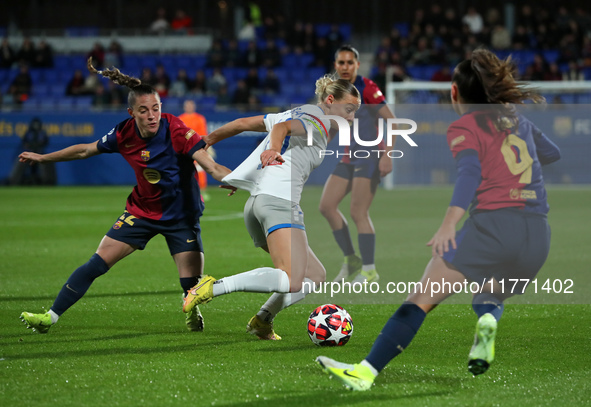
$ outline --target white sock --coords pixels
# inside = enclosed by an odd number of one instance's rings
[[[314,282],[306,277],[301,290],[294,293],[283,293],[281,294],[277,293],[273,294],[261,308],[257,314],[257,316],[266,322],[271,322],[278,313],[282,310],[300,301],[314,289]]]
[[[48,312],[51,318],[52,324],[54,324],[58,321],[59,317],[59,315],[54,312],[54,311],[50,309]]]
[[[285,293],[289,293],[290,287],[290,281],[287,273],[280,269],[268,267],[263,267],[220,279],[215,282],[213,286],[213,297],[238,291],[266,293],[272,292]]]
[[[371,372],[374,376],[378,376],[379,372],[367,361],[364,358],[364,360],[360,362],[360,364],[369,368]]]
[[[370,264],[366,265],[362,265],[362,271],[368,271],[375,270],[375,264]]]

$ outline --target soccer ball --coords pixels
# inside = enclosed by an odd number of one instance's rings
[[[342,346],[346,344],[352,336],[353,330],[353,325],[352,320],[347,311],[338,305],[332,304],[326,304],[318,307],[310,314],[307,327],[308,334],[313,343],[319,346]]]

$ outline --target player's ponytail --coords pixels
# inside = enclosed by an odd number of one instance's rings
[[[518,84],[514,78],[516,68],[512,61],[510,55],[506,60],[501,60],[493,53],[485,49],[473,50],[472,57],[458,64],[453,75],[452,82],[456,83],[461,97],[466,104],[498,104],[504,115],[514,116],[515,112],[514,104],[523,104],[525,100],[531,100],[537,103],[545,100],[537,91],[525,85]]]
[[[349,81],[344,79],[335,79],[335,77],[331,75],[325,75],[317,80],[315,93],[319,103],[324,102],[329,95],[333,95],[336,100],[342,100],[347,95],[351,95],[359,99],[360,99],[360,94],[356,87]]]
[[[128,95],[128,104],[131,109],[135,105],[136,99],[139,96],[154,94],[158,94],[152,86],[142,83],[140,79],[129,76],[124,74],[117,68],[98,70],[92,65],[92,57],[89,57],[87,61],[87,67],[89,72],[99,74],[117,84],[131,89]]]

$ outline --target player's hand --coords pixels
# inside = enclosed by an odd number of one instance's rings
[[[457,246],[455,238],[456,231],[454,226],[448,225],[450,226],[442,225],[432,238],[427,244],[427,246],[431,246],[432,250],[432,257],[442,256],[449,251],[450,243],[453,249],[457,249]]]
[[[215,144],[215,143],[211,137],[211,133],[210,135],[204,136],[202,136],[202,140],[205,141],[206,145],[202,148],[206,151],[212,146]]]
[[[39,163],[43,162],[43,156],[44,155],[31,152],[24,152],[19,155],[19,162],[28,163],[32,165],[35,163]]]
[[[388,174],[393,171],[393,165],[392,158],[388,157],[389,156],[385,153],[380,157],[379,161],[378,166],[380,173],[380,177],[384,177]]]
[[[236,187],[229,185],[227,185],[223,184],[225,185],[220,185],[219,188],[221,188],[225,189],[230,190],[230,191],[227,196],[231,196],[234,195],[237,189]]]
[[[276,161],[282,163],[286,162],[285,161],[282,157],[280,153],[274,150],[268,149],[263,152],[260,157],[262,165],[263,168],[271,164]]]

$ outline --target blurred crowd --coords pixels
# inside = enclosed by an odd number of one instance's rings
[[[393,81],[402,81],[409,78],[409,68],[420,66],[440,66],[429,79],[435,81],[450,81],[452,67],[469,55],[476,47],[483,46],[496,51],[503,56],[513,53],[523,56],[525,61],[517,59],[521,79],[538,81],[551,80],[583,80],[582,68],[591,67],[591,16],[580,7],[569,11],[564,5],[552,10],[540,5],[521,5],[516,9],[514,30],[510,32],[505,25],[505,16],[496,8],[481,10],[470,6],[462,16],[453,8],[445,9],[434,3],[429,10],[417,9],[411,24],[395,24],[388,36],[383,37],[375,54],[374,65],[375,79],[383,85],[386,80],[385,75],[387,66],[393,68]],[[547,55],[552,55],[552,60],[548,60]]]
[[[532,56],[519,61],[520,77],[525,80],[583,80],[583,69],[591,66],[591,17],[581,8],[572,10],[562,7],[552,10],[540,6],[520,5],[516,10],[514,28],[510,32],[505,25],[505,17],[498,8],[484,10],[469,6],[462,14],[455,8],[444,9],[436,3],[427,10],[417,9],[411,22],[395,23],[389,33],[382,38],[375,53],[371,78],[383,89],[387,80],[425,79],[435,81],[450,81],[454,64],[471,55],[471,51],[483,45],[505,56],[513,53]],[[249,8],[243,28],[232,38],[216,38],[204,57],[203,66],[178,66],[160,64],[138,67],[140,79],[154,86],[162,97],[213,97],[217,106],[242,105],[257,109],[265,96],[281,94],[283,85],[287,84],[285,72],[315,68],[317,72],[332,72],[334,52],[344,42],[350,41],[350,25],[304,23],[300,21],[291,22],[279,14],[267,16],[254,6]],[[11,69],[9,85],[1,89],[4,104],[22,104],[34,91],[30,70],[54,69],[54,52],[43,39],[36,44],[29,38],[24,39],[19,49],[13,49],[6,37],[0,44],[0,70]],[[121,88],[101,80],[81,67],[68,67],[69,78],[62,95],[91,97],[94,107],[121,106],[127,96]],[[171,10],[161,7],[146,28],[153,35],[169,34],[188,35],[193,33],[193,18],[180,9]],[[106,47],[98,41],[83,58],[92,57],[95,66],[100,69],[113,66],[128,69],[123,48],[115,39]],[[428,78],[416,78],[416,67],[430,67]],[[386,78],[386,72],[392,72],[392,77]]]

